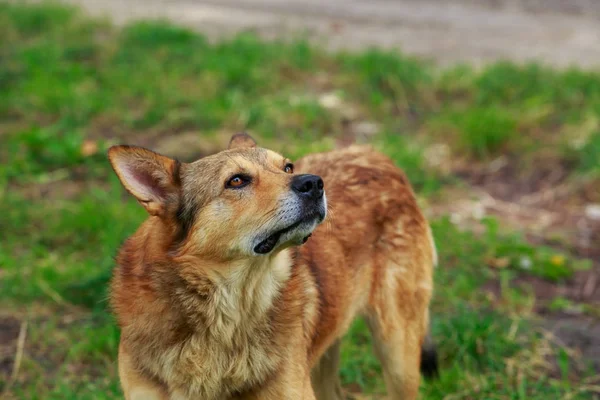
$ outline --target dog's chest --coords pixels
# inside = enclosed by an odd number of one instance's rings
[[[231,339],[223,341],[219,338],[213,337],[193,337],[182,346],[177,368],[179,377],[185,377],[182,383],[188,381],[187,392],[191,398],[216,399],[223,398],[235,392],[241,392],[263,381],[273,373],[281,357],[273,351],[272,338],[257,330],[254,335],[241,332],[234,334]]]
[[[179,395],[183,399],[200,398],[209,400],[226,398],[237,392],[243,392],[263,382],[274,373],[282,358],[281,334],[274,329],[270,311],[277,296],[282,282],[268,274],[258,281],[246,280],[243,290],[233,290],[229,288],[214,292],[210,301],[188,306],[193,309],[201,309],[202,318],[198,322],[196,331],[185,340],[161,355],[162,372],[168,372],[164,378],[185,394]]]

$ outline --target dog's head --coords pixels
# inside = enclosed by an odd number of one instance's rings
[[[275,253],[283,248],[304,243],[316,227],[326,216],[327,203],[322,179],[318,176],[294,173],[294,166],[288,159],[272,151],[258,147],[252,138],[244,133],[232,137],[228,150],[201,159],[192,163],[184,163],[139,147],[127,146],[114,146],[109,149],[109,159],[122,184],[144,207],[152,215],[164,221],[166,225],[172,227],[173,240],[206,257],[222,260],[258,256]]]

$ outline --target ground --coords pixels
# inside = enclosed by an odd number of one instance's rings
[[[356,50],[371,46],[382,48],[399,48],[408,53],[432,59],[441,64],[451,65],[461,61],[476,65],[504,59],[523,61],[535,60],[563,67],[574,65],[591,67],[600,65],[600,3],[589,0],[443,0],[328,0],[194,0],[66,0],[98,15],[108,15],[117,22],[124,23],[134,19],[163,17],[195,29],[213,38],[219,38],[250,29],[267,38],[304,34],[330,48]]]
[[[191,30],[163,22],[134,22],[116,27],[74,9],[51,5],[0,4],[0,185],[0,393],[8,399],[121,399],[115,362],[119,333],[106,306],[106,289],[116,249],[144,218],[144,210],[121,189],[105,158],[106,147],[119,142],[143,145],[186,161],[221,150],[233,133],[246,129],[263,144],[292,158],[357,142],[370,143],[391,156],[407,173],[432,224],[440,256],[432,307],[434,339],[439,343],[441,380],[423,383],[422,394],[425,399],[600,399],[600,251],[596,246],[600,237],[600,73],[576,68],[561,70],[535,63],[490,62],[484,66],[435,66],[405,54],[383,50],[358,50],[351,53],[327,52],[302,40],[268,41],[247,33],[214,42]],[[359,398],[383,399],[385,390],[363,321],[356,321],[344,343],[341,375],[347,392]]]

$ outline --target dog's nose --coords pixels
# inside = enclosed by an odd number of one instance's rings
[[[302,174],[304,175],[299,175],[293,178],[291,185],[292,189],[301,196],[310,198],[315,199],[319,199],[323,197],[324,189],[324,184],[322,180],[319,176],[308,174]]]

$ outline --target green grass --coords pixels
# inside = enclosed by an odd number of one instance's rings
[[[144,220],[144,210],[133,200],[125,196],[103,153],[112,142],[141,143],[151,147],[164,146],[165,138],[192,135],[191,154],[207,154],[237,130],[247,129],[264,144],[295,158],[310,152],[329,149],[349,135],[370,142],[391,156],[406,172],[424,204],[443,201],[444,188],[464,188],[464,182],[447,170],[433,166],[425,154],[432,144],[449,144],[452,157],[479,166],[503,154],[513,155],[516,165],[525,166],[540,154],[571,166],[569,179],[584,175],[599,180],[597,156],[600,151],[600,73],[575,70],[557,71],[542,66],[499,63],[478,71],[462,66],[443,71],[405,55],[374,50],[355,54],[328,54],[304,42],[264,42],[247,33],[214,45],[196,33],[161,21],[139,22],[117,30],[108,22],[90,19],[76,10],[48,3],[29,5],[0,3],[0,226],[0,321],[28,321],[24,357],[15,381],[0,363],[0,393],[22,399],[120,399],[115,359],[119,333],[106,309],[106,290],[116,248]],[[551,342],[537,326],[534,295],[517,285],[521,276],[532,275],[560,283],[590,263],[549,247],[529,245],[524,236],[506,230],[493,218],[483,220],[479,233],[461,230],[445,216],[432,222],[440,256],[433,309],[433,332],[440,349],[442,372],[440,381],[423,384],[423,397],[430,399],[509,399],[590,398],[594,375],[578,358]],[[345,385],[376,397],[385,391],[364,322],[356,322],[344,342],[341,376]],[[353,130],[362,122],[376,123],[377,132],[365,138]],[[557,310],[572,308],[572,300],[557,298],[550,307]],[[482,288],[499,281],[500,292],[494,296]],[[335,92],[336,105],[327,104],[322,98]]]

